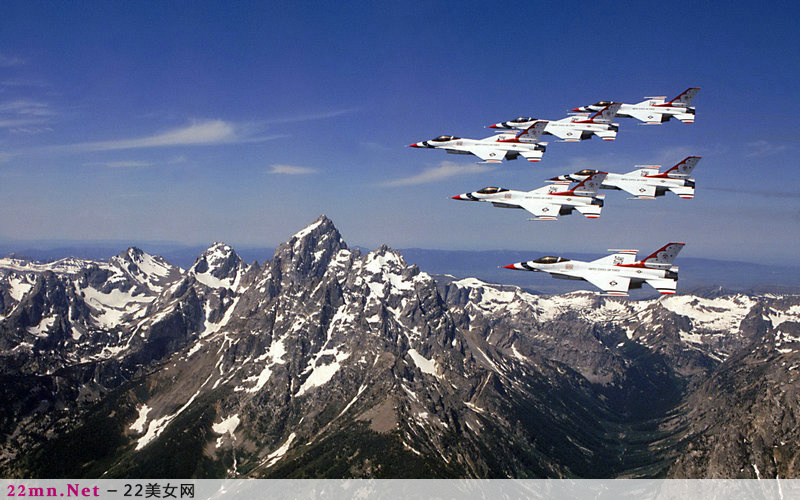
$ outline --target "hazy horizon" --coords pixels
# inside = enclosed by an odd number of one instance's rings
[[[323,212],[333,220],[347,241],[368,247],[486,250],[496,248],[533,248],[552,253],[601,253],[607,248],[655,249],[669,241],[686,242],[682,256],[760,262],[793,262],[800,239],[800,181],[796,175],[800,69],[795,63],[797,5],[699,4],[694,2],[617,4],[351,3],[322,5],[197,2],[191,4],[110,2],[82,3],[5,1],[0,35],[0,239],[37,240],[170,241],[186,245],[219,240],[252,247],[278,245]],[[607,99],[636,104],[647,96],[674,96],[692,86],[702,87],[695,100],[696,122],[646,126],[622,117],[616,142],[559,143],[552,136],[542,162],[511,161],[498,166],[476,165],[477,158],[406,147],[410,143],[445,134],[476,138],[489,136],[488,124],[522,115],[557,120],[575,107]],[[704,157],[693,173],[697,186],[695,200],[682,200],[671,194],[653,201],[632,201],[625,193],[608,191],[602,216],[594,221],[575,214],[553,223],[529,223],[524,212],[450,200],[453,195],[492,185],[516,189],[537,189],[548,178],[587,167],[623,173],[640,164],[673,165],[690,154]]]

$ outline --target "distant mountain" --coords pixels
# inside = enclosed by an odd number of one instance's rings
[[[412,248],[398,250],[409,263],[417,265],[423,271],[436,275],[450,275],[458,278],[475,277],[487,282],[517,285],[532,291],[551,294],[585,289],[586,285],[578,282],[552,279],[547,274],[518,272],[501,269],[504,265],[552,254],[552,251],[534,249],[526,251],[498,250],[482,251],[454,250],[439,250]],[[702,290],[720,287],[728,292],[777,293],[800,293],[800,266],[785,266],[678,256],[676,263],[681,268],[678,293],[702,293]],[[36,246],[0,244],[0,255],[9,255],[25,259],[46,262],[67,258],[76,258],[88,260],[106,260],[126,247],[124,242],[100,242],[96,244],[84,242],[55,242],[41,242]],[[146,252],[159,255],[173,265],[187,270],[206,247],[181,245],[162,242],[147,242],[141,246]],[[237,249],[238,254],[246,263],[263,262],[269,259],[276,249],[269,247],[246,247]],[[604,256],[596,253],[563,253],[568,258],[591,260]],[[658,293],[647,286],[640,290],[631,291],[635,298],[657,297]],[[355,247],[364,252],[368,249]]]
[[[105,261],[69,259],[42,264],[19,258],[0,259],[0,473],[5,477],[786,477],[799,477],[797,377],[800,365],[800,296],[732,294],[710,288],[701,295],[679,295],[651,300],[615,299],[584,291],[552,296],[532,294],[516,286],[488,284],[475,278],[435,278],[384,245],[371,253],[349,248],[331,221],[323,216],[279,246],[270,261],[251,265],[225,243],[215,243],[187,266],[178,267],[134,247]]]

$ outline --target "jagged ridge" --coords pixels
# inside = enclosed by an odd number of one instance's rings
[[[610,300],[588,292],[545,297],[470,279],[439,283],[386,246],[366,254],[349,249],[331,221],[323,216],[276,249],[273,259],[260,266],[246,266],[230,246],[215,242],[186,272],[133,248],[106,262],[87,262],[60,268],[0,259],[0,341],[6,376],[5,400],[15,402],[2,413],[0,467],[7,476],[124,477],[138,476],[373,477],[589,477],[717,474],[728,478],[739,472],[709,465],[720,461],[707,450],[689,465],[675,459],[701,435],[714,444],[713,411],[692,411],[694,398],[719,390],[720,385],[702,383],[752,360],[740,356],[755,346],[770,354],[758,360],[778,369],[773,390],[782,390],[796,378],[799,302],[795,297],[722,296],[714,299],[686,296],[639,302]],[[778,467],[756,466],[762,471],[796,475],[794,456],[786,450]],[[788,436],[785,423],[760,438],[764,449]],[[767,460],[768,453],[751,453],[741,460]],[[759,402],[760,412],[774,411],[768,400]]]

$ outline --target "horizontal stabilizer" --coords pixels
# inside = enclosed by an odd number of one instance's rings
[[[677,279],[659,278],[647,279],[646,281],[648,284],[664,295],[672,295],[676,293],[677,283]]]
[[[585,206],[576,206],[574,209],[581,213],[587,218],[594,219],[600,217],[602,209],[602,205],[589,205]]]

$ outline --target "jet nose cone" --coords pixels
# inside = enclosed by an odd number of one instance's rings
[[[495,129],[500,128],[499,125],[500,124],[493,124],[489,125],[485,128],[491,128]]]
[[[511,264],[509,265],[503,266],[504,268],[511,269],[517,269],[515,264]]]
[[[420,148],[423,147],[419,144],[421,143],[414,143],[412,145],[411,143],[408,147]]]
[[[452,196],[451,199],[458,200],[462,200],[462,199],[461,195],[455,195],[457,196]]]
[[[573,112],[582,112],[583,110],[583,109],[579,107],[577,108],[572,109]]]
[[[556,177],[550,178],[549,181],[560,181],[564,180],[561,175]]]

